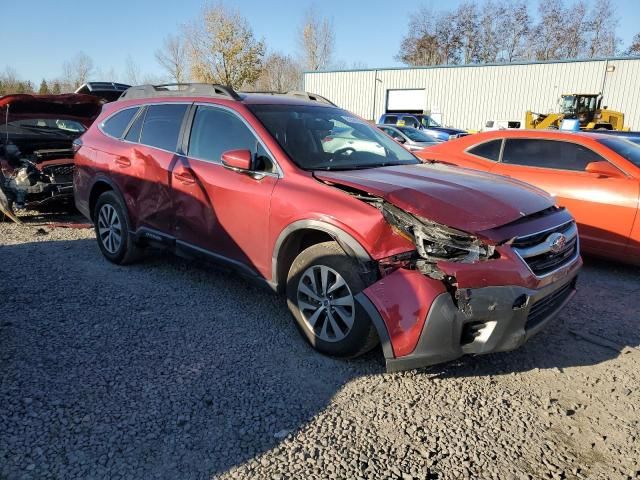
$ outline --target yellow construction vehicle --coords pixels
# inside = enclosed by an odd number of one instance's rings
[[[525,123],[525,128],[530,129],[560,129],[563,120],[577,120],[579,124],[580,129],[587,130],[597,129],[618,130],[624,130],[624,114],[621,112],[610,110],[605,106],[601,109],[602,99],[602,94],[566,94],[561,96],[560,103],[560,113],[554,113],[542,114],[529,111],[526,112]]]

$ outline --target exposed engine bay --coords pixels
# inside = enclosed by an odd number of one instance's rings
[[[66,95],[10,95],[0,98],[0,216],[5,216],[17,222],[15,210],[24,208],[37,209],[53,204],[64,206],[72,204],[74,159],[73,143],[86,129],[100,112],[102,101],[94,96],[75,94]]]

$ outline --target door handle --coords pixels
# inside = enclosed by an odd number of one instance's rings
[[[186,185],[190,185],[195,183],[195,179],[192,174],[186,171],[181,171],[183,172],[177,172],[173,174],[174,178]]]
[[[131,166],[131,162],[129,158],[122,156],[117,156],[115,160],[115,163],[121,167],[127,167]]]

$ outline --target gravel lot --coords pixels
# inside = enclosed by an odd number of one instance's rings
[[[162,255],[127,268],[110,265],[100,255],[91,230],[38,226],[39,218],[31,215],[25,225],[0,224],[0,478],[92,478],[411,479],[487,478],[498,479],[569,478],[640,479],[640,279],[638,269],[587,259],[578,296],[555,324],[517,352],[471,358],[431,369],[385,375],[379,351],[349,363],[316,355],[300,338],[282,299],[226,271]]]

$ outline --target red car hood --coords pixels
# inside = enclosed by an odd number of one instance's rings
[[[0,97],[0,108],[1,116],[0,121],[6,121],[6,111],[8,107],[8,121],[32,118],[36,116],[43,118],[65,118],[77,120],[88,127],[101,111],[102,103],[97,97],[89,95],[79,94],[43,95],[16,94]]]
[[[547,193],[526,183],[487,173],[467,169],[436,164],[424,164],[345,171],[316,171],[315,176],[323,181],[357,189],[382,198],[405,211],[448,226],[471,233],[476,233],[512,222],[526,215],[532,214],[553,206],[554,201]]]

